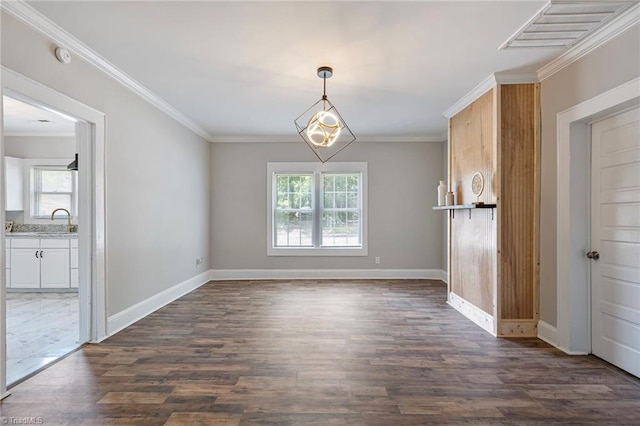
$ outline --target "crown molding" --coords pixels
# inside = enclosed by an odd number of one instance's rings
[[[537,83],[539,82],[538,77],[536,72],[497,72],[493,74],[495,80],[495,84],[502,84],[506,85],[511,84],[526,84]]]
[[[619,16],[603,26],[592,34],[557,58],[540,68],[537,73],[540,82],[550,77],[621,34],[636,25],[640,23],[640,3],[637,3]]]
[[[64,47],[114,80],[192,131],[208,141],[212,141],[211,135],[196,123],[114,65],[62,28],[53,22],[22,0],[14,1],[0,1],[0,8],[9,14],[32,28],[59,45]]]
[[[384,136],[366,135],[358,137],[357,141],[368,143],[441,143],[447,139],[447,134],[445,133],[440,135],[427,135],[419,136],[421,135],[399,136]]]
[[[524,72],[520,73],[510,72],[497,72],[491,74],[464,96],[449,108],[442,113],[447,118],[453,117],[481,96],[499,84],[525,84],[536,83],[539,81],[536,72]]]
[[[358,136],[355,142],[360,143],[440,143],[447,140],[447,133],[440,135],[412,136]],[[237,136],[231,136],[213,137],[211,142],[216,143],[296,143],[303,142],[301,138],[295,135],[275,136],[257,136],[253,135],[247,136],[239,135]]]
[[[443,112],[443,115],[448,119],[454,116],[469,105],[479,97],[485,93],[493,88],[496,84],[494,74],[491,74],[469,92],[456,102],[453,105]]]
[[[211,140],[212,143],[287,143],[302,142],[302,140],[299,136],[293,135],[274,136],[246,135],[228,135],[226,136],[214,136]]]

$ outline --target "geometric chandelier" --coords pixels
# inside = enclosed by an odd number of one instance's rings
[[[302,138],[313,151],[322,163],[326,162],[357,139],[351,131],[333,104],[327,99],[326,90],[326,80],[333,75],[333,68],[326,66],[318,67],[317,73],[319,77],[323,79],[324,89],[322,98],[294,120],[298,132]]]

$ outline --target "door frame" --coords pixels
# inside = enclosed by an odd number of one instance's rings
[[[557,114],[557,269],[556,273],[557,293],[557,337],[556,346],[568,354],[591,354],[591,281],[589,260],[584,255],[590,248],[591,174],[591,145],[590,140],[591,122],[598,119],[640,104],[640,76],[623,84]]]
[[[2,92],[17,99],[27,101],[32,104],[66,113],[80,121],[78,140],[78,161],[85,166],[79,170],[79,205],[78,226],[87,231],[78,234],[80,278],[91,285],[79,287],[79,299],[83,300],[84,312],[80,312],[80,317],[88,319],[80,331],[81,339],[92,342],[98,342],[107,337],[106,262],[106,239],[105,143],[106,115],[99,111],[6,67],[2,66]],[[0,399],[6,397],[6,321],[0,321]],[[4,274],[0,274],[0,316],[6,315],[6,286]],[[0,267],[5,262],[5,235],[0,233]],[[4,197],[0,197],[0,221],[5,222]],[[0,135],[2,139],[0,146],[0,157],[4,157],[4,138],[0,127]],[[0,173],[0,189],[4,184],[4,173]]]

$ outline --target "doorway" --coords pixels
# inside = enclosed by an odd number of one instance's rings
[[[3,95],[3,114],[5,181],[5,249],[7,373],[7,385],[18,383],[54,361],[74,350],[85,341],[85,336],[80,337],[80,300],[78,296],[78,287],[85,284],[78,281],[77,207],[78,197],[77,167],[72,166],[76,151],[76,121],[59,111],[46,109]]]
[[[591,247],[586,256],[591,259],[592,323],[592,353],[640,378],[640,107],[599,121],[592,125],[591,232]]]
[[[599,251],[597,246],[592,249],[591,234],[591,192],[590,188],[591,174],[591,123],[640,106],[640,76],[559,113],[557,117],[557,199],[557,233],[556,237],[557,257],[557,326],[552,340],[557,347],[569,354],[592,354],[592,315],[591,266],[600,260],[589,259],[586,254],[592,251]]]
[[[79,336],[81,341],[98,342],[106,338],[106,318],[105,197],[105,169],[104,165],[105,117],[103,113],[85,105],[67,96],[2,66],[2,81],[3,95],[34,105],[46,110],[63,111],[65,115],[77,121],[75,131],[79,166],[77,187],[78,195],[78,234],[76,250],[78,254],[78,282],[87,284],[79,285],[78,289],[80,329]],[[0,399],[7,397],[6,344],[6,321],[0,321]],[[6,312],[6,280],[3,273],[0,280],[0,315],[4,319]],[[0,235],[0,258],[6,262],[5,233]],[[0,197],[0,214],[4,220],[5,214],[4,197]],[[4,136],[0,145],[0,157],[4,156]],[[0,173],[2,181],[4,184],[4,173]]]

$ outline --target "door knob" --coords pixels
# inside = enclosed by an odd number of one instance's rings
[[[586,254],[587,258],[595,260],[598,260],[599,258],[599,253],[596,251],[591,251]]]

